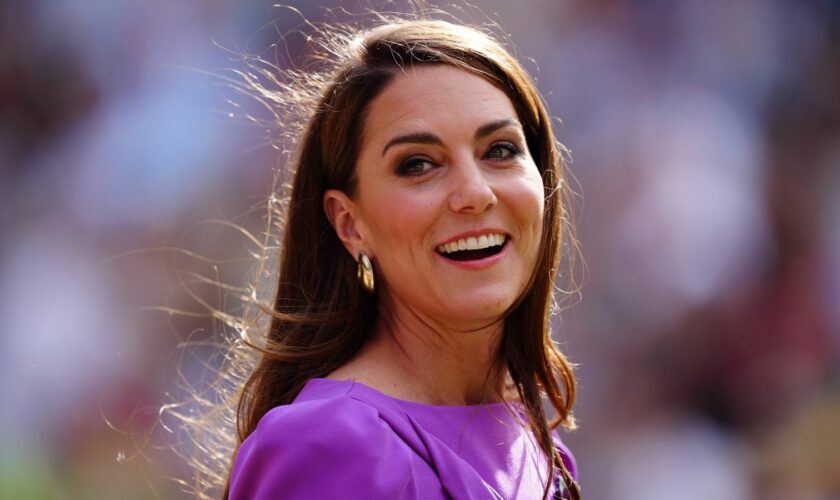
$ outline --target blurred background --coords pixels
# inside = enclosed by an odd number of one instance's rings
[[[560,140],[570,148],[580,193],[579,234],[587,265],[582,295],[557,323],[557,338],[579,369],[578,431],[563,435],[577,455],[587,499],[840,499],[840,46],[840,2],[833,0],[632,1],[474,0],[476,7],[506,30],[550,106]],[[336,5],[359,13],[358,2],[286,2],[301,11],[274,7],[270,1],[198,0],[5,0],[0,9],[0,498],[187,498],[173,478],[187,474],[170,447],[180,436],[158,424],[158,408],[182,395],[184,382],[202,385],[214,347],[185,352],[178,347],[186,338],[212,339],[223,331],[185,291],[192,267],[240,288],[250,278],[252,246],[230,222],[259,233],[277,159],[268,134],[246,117],[265,111],[225,83],[226,69],[242,67],[236,53],[260,53],[281,63],[299,60],[303,36],[289,36],[279,52],[270,46],[308,20],[344,19]],[[235,292],[208,287],[213,306],[235,310]],[[482,22],[484,17],[469,8],[464,20]]]

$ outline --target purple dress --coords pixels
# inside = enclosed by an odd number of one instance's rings
[[[546,458],[522,424],[523,418],[503,403],[469,406],[434,406],[395,399],[360,383],[327,379],[311,379],[292,404],[274,408],[262,418],[256,430],[243,442],[233,465],[230,486],[230,500],[308,499],[537,499],[542,497],[547,469]],[[569,451],[555,436],[555,441],[572,476],[577,477],[575,462]]]

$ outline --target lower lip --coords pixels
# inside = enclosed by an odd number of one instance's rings
[[[437,257],[449,264],[465,269],[475,270],[484,269],[494,265],[504,257],[508,251],[510,245],[510,241],[508,238],[500,252],[494,255],[481,259],[462,261],[455,260],[447,258],[436,252]]]

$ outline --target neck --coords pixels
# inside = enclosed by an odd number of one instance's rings
[[[400,303],[380,303],[378,321],[372,337],[356,360],[356,376],[351,377],[394,397],[429,404],[452,406],[499,402],[502,398],[504,378],[496,365],[503,328],[503,319],[483,324],[445,325]]]

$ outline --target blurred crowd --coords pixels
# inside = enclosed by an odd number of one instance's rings
[[[586,499],[840,499],[840,102],[840,3],[836,0],[631,1],[485,0],[458,15],[472,21],[494,20],[507,33],[547,100],[561,141],[572,151],[579,237],[585,260],[580,298],[573,294],[555,325],[557,339],[578,368],[580,391],[577,409],[580,430],[563,435],[577,455]],[[268,133],[247,118],[262,111],[225,80],[245,52],[289,64],[298,58],[304,37],[280,36],[302,28],[304,20],[342,19],[336,5],[358,11],[359,2],[287,2],[283,9],[267,1],[10,0],[0,4],[0,425],[0,498],[182,498],[182,487],[173,479],[188,474],[172,450],[181,433],[160,425],[158,408],[177,399],[187,385],[202,386],[215,349],[179,350],[185,339],[214,340],[222,332],[196,303],[212,296],[221,310],[235,302],[201,275],[243,288],[252,268],[247,241],[228,221],[259,232],[277,158]],[[448,2],[434,5],[457,12]]]

